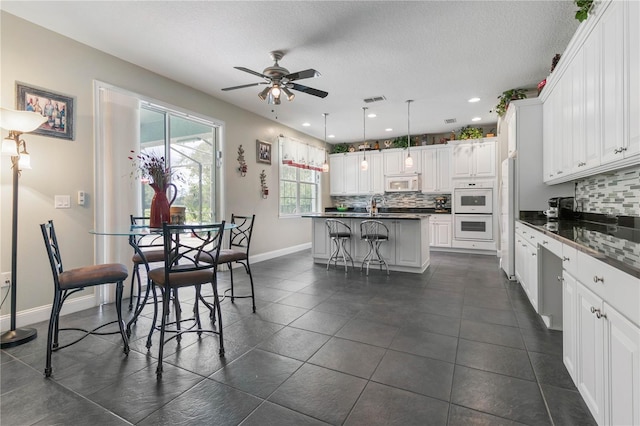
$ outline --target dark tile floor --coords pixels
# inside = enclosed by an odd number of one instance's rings
[[[216,337],[189,337],[166,347],[163,379],[156,380],[157,342],[148,354],[144,340],[151,323],[149,309],[134,328],[129,356],[123,354],[118,336],[90,337],[73,347],[54,353],[52,379],[43,378],[46,332],[46,323],[36,324],[40,336],[33,342],[1,352],[0,422],[3,426],[40,424],[109,425],[127,424],[304,425],[584,425],[595,424],[562,363],[562,333],[546,330],[519,286],[504,279],[495,257],[461,254],[432,253],[431,267],[423,275],[371,272],[368,277],[356,271],[330,270],[312,263],[309,251],[254,264],[258,312],[252,315],[249,299],[222,302],[226,357],[220,359]],[[86,325],[114,317],[112,305],[64,316],[64,323]],[[237,292],[248,287],[245,273],[236,273]],[[220,274],[220,288],[229,287],[228,272]]]

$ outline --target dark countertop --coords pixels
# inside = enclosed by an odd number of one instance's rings
[[[549,222],[544,218],[528,216],[520,218],[520,222],[531,227],[540,232],[573,247],[635,277],[640,279],[640,228],[619,226],[619,225],[594,222],[582,220],[559,220],[555,222]]]
[[[451,214],[451,209],[446,209],[442,211],[434,208],[413,208],[391,207],[379,207],[378,209],[379,213],[392,213],[415,214],[427,214],[431,215],[436,214]],[[347,211],[339,213],[367,213],[366,208],[362,207],[349,207]],[[324,209],[326,213],[333,212],[338,212],[337,207],[328,207]]]
[[[349,211],[345,212],[330,211],[322,213],[315,213],[303,214],[302,217],[315,218],[337,218],[352,219],[350,218],[359,219],[370,219],[389,220],[393,219],[398,220],[419,220],[427,218],[432,214],[424,213],[402,213],[384,212],[373,215],[366,212],[359,212]]]

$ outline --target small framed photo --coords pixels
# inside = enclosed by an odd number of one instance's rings
[[[271,147],[272,149],[271,143],[260,140],[256,140],[256,148],[257,162],[260,163],[271,164],[271,158],[272,152]]]
[[[74,140],[74,104],[75,100],[71,97],[56,93],[43,89],[28,86],[20,83],[16,83],[17,109],[21,111],[28,111],[37,112],[48,119],[37,129],[30,133],[60,138]]]

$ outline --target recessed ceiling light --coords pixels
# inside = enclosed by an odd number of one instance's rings
[[[307,127],[311,126],[311,124],[307,122],[306,122],[302,124],[302,126]]]
[[[481,119],[481,117],[475,117],[471,119],[471,121],[476,122],[476,121],[480,121]]]
[[[329,137],[327,138],[335,138],[335,135],[331,134],[327,136]]]
[[[468,102],[473,103],[481,101],[479,100],[481,99],[477,97],[473,97],[468,100]]]
[[[372,113],[368,114],[369,119],[370,118],[374,118],[378,116],[374,113]]]
[[[393,129],[391,128],[386,128],[385,131],[388,132],[393,131]]]

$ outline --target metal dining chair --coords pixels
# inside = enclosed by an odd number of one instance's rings
[[[199,337],[204,333],[219,335],[219,355],[224,357],[223,331],[222,320],[217,285],[217,268],[225,225],[224,220],[221,224],[198,225],[177,225],[163,224],[164,257],[164,265],[149,272],[155,304],[153,322],[147,341],[147,348],[151,347],[152,334],[156,328],[158,299],[157,289],[162,294],[162,311],[159,329],[160,335],[158,357],[157,376],[161,378],[163,370],[163,350],[166,343],[175,338],[179,343],[184,333],[196,333]],[[207,316],[211,327],[205,327],[200,317],[199,304],[202,299],[201,288],[203,284],[211,284],[213,289],[213,301],[214,309],[217,313],[217,324]],[[179,288],[193,287],[195,291],[193,317],[183,319],[179,299]],[[173,316],[171,322],[169,316],[169,304],[172,299],[174,303]],[[166,338],[168,332],[171,336]],[[173,298],[168,296],[173,293]]]
[[[86,266],[64,271],[60,250],[53,222],[52,220],[40,225],[53,276],[54,290],[54,297],[52,305],[48,329],[46,352],[45,376],[49,378],[52,374],[52,352],[68,347],[82,340],[90,335],[101,335],[120,334],[123,342],[123,350],[124,354],[129,354],[129,345],[121,310],[122,306],[123,282],[128,276],[127,267],[119,263],[114,263]],[[105,323],[91,330],[74,327],[60,328],[60,314],[64,303],[70,295],[91,287],[116,283],[116,294],[115,307],[117,314],[117,320]],[[59,345],[59,334],[63,331],[80,331],[85,334],[69,343]],[[104,332],[99,330],[114,323],[118,324],[119,331]]]
[[[325,222],[328,230],[328,234],[332,243],[333,248],[327,263],[327,271],[332,261],[337,268],[337,261],[341,259],[344,264],[345,272],[347,272],[347,262],[350,261],[353,269],[354,266],[353,259],[346,247],[347,242],[351,240],[351,227],[342,221],[335,219],[326,219]]]
[[[387,227],[383,222],[375,220],[365,220],[360,223],[360,231],[361,239],[367,242],[369,249],[363,260],[361,267],[361,271],[366,266],[366,276],[369,272],[369,267],[372,262],[380,266],[381,272],[384,264],[388,276],[389,272],[388,266],[384,258],[380,252],[380,247],[382,243],[389,240],[389,231]]]
[[[136,307],[136,312],[140,308],[142,287],[140,272],[140,266],[144,266],[147,277],[147,286],[151,285],[148,276],[150,268],[149,263],[164,262],[164,243],[161,234],[153,235],[133,235],[129,237],[136,241],[130,241],[130,245],[142,251],[142,255],[135,249],[132,258],[133,267],[132,270],[129,300],[129,310],[133,310],[134,285],[137,284]],[[131,226],[143,226],[149,224],[149,217],[130,215],[130,220]]]

